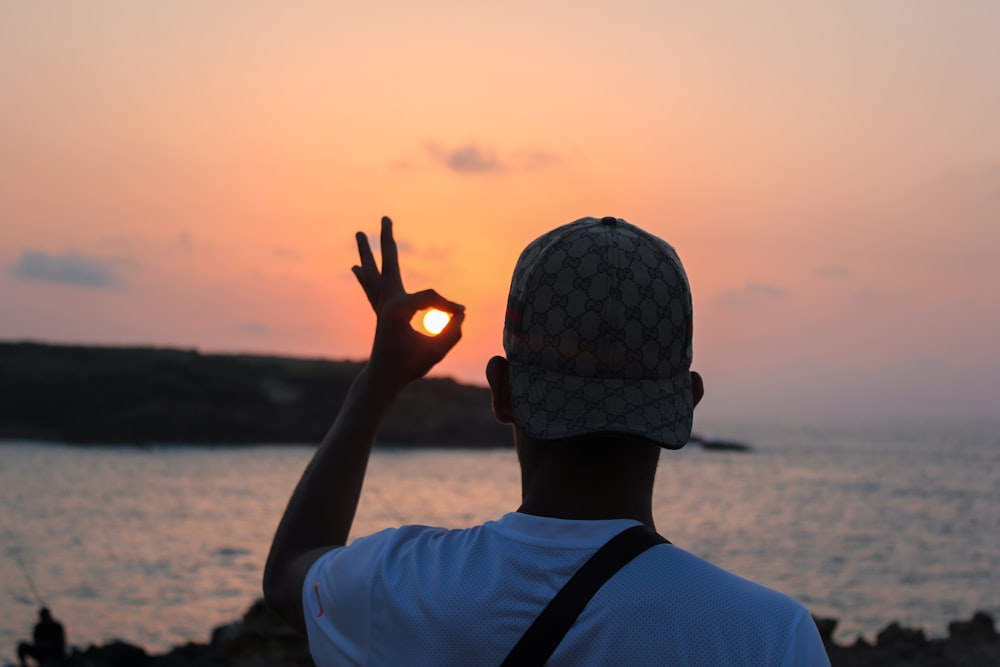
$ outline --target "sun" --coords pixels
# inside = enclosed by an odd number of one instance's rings
[[[442,331],[451,319],[451,315],[443,311],[431,308],[424,315],[422,321],[423,329],[432,335],[437,335]]]

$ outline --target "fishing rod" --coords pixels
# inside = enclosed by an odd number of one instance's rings
[[[3,533],[4,541],[10,540],[16,543],[14,547],[5,549],[7,555],[13,556],[27,583],[33,598],[40,608],[49,608],[38,589],[32,576],[28,568],[22,559],[20,552],[21,548],[17,543],[16,537],[10,528],[5,527]]]
[[[39,592],[29,571],[21,559],[20,554],[15,552],[14,557],[21,570],[38,605],[43,608],[47,608],[47,605]]]

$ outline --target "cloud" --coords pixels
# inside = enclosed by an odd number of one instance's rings
[[[272,255],[277,258],[284,260],[297,260],[302,259],[302,254],[297,249],[286,246],[277,246],[272,249]]]
[[[193,248],[193,239],[189,232],[183,231],[177,234],[174,241],[176,246],[183,251],[190,252]]]
[[[784,288],[777,286],[759,282],[749,281],[742,287],[728,290],[721,295],[718,300],[721,304],[729,306],[741,306],[758,304],[763,301],[787,298],[788,293]]]
[[[751,295],[762,295],[768,297],[776,297],[780,298],[787,295],[786,289],[777,286],[750,281],[744,286],[744,292]]]
[[[120,281],[113,272],[110,260],[80,255],[71,252],[63,255],[51,255],[43,251],[24,249],[11,270],[13,276],[30,281],[94,288],[112,288],[120,285]]]
[[[268,335],[272,333],[271,328],[266,324],[256,321],[245,321],[237,323],[237,329],[242,332],[254,335]]]
[[[432,145],[428,147],[432,156],[451,171],[462,174],[473,173],[487,173],[505,171],[506,167],[500,160],[492,149],[482,149],[474,143],[453,149],[445,149]]]
[[[450,171],[460,174],[480,174],[530,170],[546,167],[559,161],[558,155],[542,150],[536,149],[520,149],[506,152],[502,157],[495,149],[483,147],[475,143],[471,143],[455,148],[444,148],[434,143],[429,143],[426,148],[433,160]],[[412,165],[406,163],[407,169]]]
[[[368,232],[367,236],[370,247],[378,265],[381,266],[381,238],[379,233],[372,234]],[[413,251],[413,247],[411,243],[405,240],[395,238],[396,245],[398,253],[403,254],[408,253]]]
[[[511,153],[511,160],[517,167],[527,169],[544,168],[559,161],[559,157],[555,154],[540,150],[521,150]]]

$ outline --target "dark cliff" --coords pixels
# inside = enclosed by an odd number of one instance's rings
[[[190,350],[131,347],[97,347],[50,345],[31,343],[0,343],[0,438],[49,440],[74,443],[128,444],[169,443],[213,444],[266,443],[318,443],[332,423],[352,381],[363,365],[359,362],[298,359],[272,356],[203,354]],[[460,384],[450,379],[423,379],[410,386],[398,400],[379,435],[380,442],[402,445],[458,447],[510,446],[510,430],[493,419],[488,388]]]

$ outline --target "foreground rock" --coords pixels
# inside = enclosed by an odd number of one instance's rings
[[[873,666],[924,667],[1000,667],[1000,640],[996,631],[993,618],[985,612],[976,612],[970,621],[955,621],[949,624],[949,634],[947,638],[927,638],[923,630],[907,628],[893,622],[877,634],[875,645],[859,637],[854,644],[846,646],[838,645],[831,640],[837,624],[836,619],[816,619],[833,667],[866,667]]]
[[[117,640],[101,646],[91,646],[82,652],[76,648],[64,666],[71,667],[314,667],[305,639],[265,606],[261,599],[254,603],[241,620],[215,628],[208,644],[191,643],[174,648],[165,654],[151,655],[140,647]]]
[[[241,620],[216,628],[207,644],[190,643],[161,655],[149,655],[141,648],[118,641],[99,647],[92,646],[83,652],[77,651],[69,665],[87,667],[313,667],[305,640],[266,607],[262,601],[257,601]],[[997,667],[1000,663],[1000,642],[992,616],[978,611],[969,621],[955,621],[949,625],[947,638],[927,639],[923,630],[906,628],[894,622],[878,633],[874,645],[861,638],[851,645],[840,645],[831,640],[837,625],[837,619],[817,618],[817,624],[834,667]]]

